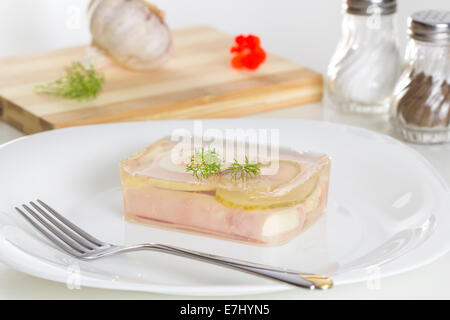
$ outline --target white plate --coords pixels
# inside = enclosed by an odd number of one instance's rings
[[[447,252],[450,242],[450,191],[442,178],[423,157],[397,140],[364,129],[321,122],[293,120],[208,120],[203,122],[204,128],[279,128],[281,144],[297,149],[323,152],[332,156],[332,169],[328,209],[326,215],[305,232],[286,245],[275,247],[258,247],[199,236],[129,224],[123,220],[118,168],[118,161],[178,128],[193,129],[193,121],[171,121],[128,123],[87,126],[52,131],[25,137],[4,145],[0,149],[0,222],[1,226],[0,259],[18,270],[43,278],[76,284],[78,270],[81,275],[81,286],[148,291],[173,294],[206,295],[222,295],[245,294],[287,290],[289,286],[242,273],[182,258],[151,252],[132,253],[93,262],[78,261],[59,251],[38,234],[13,210],[14,206],[38,198],[48,202],[70,219],[101,239],[115,243],[159,242],[232,257],[309,272],[326,273],[334,279],[336,285],[373,279],[407,271],[430,262]]]

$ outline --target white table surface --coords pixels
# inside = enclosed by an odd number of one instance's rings
[[[363,283],[338,286],[328,291],[309,291],[297,289],[271,294],[265,294],[235,297],[246,299],[450,299],[450,274],[450,253],[447,254],[431,264],[412,271],[380,280],[377,287]],[[0,299],[188,299],[193,298],[188,296],[173,296],[157,294],[106,290],[83,287],[78,290],[70,290],[63,284],[40,279],[16,271],[0,262]],[[340,114],[329,108],[324,107],[318,103],[254,115],[255,118],[266,118],[270,117],[307,119],[328,121],[360,126],[393,135],[385,116],[372,116],[366,117]],[[424,146],[410,144],[410,146],[422,153],[438,170],[450,185],[450,145]],[[0,121],[0,144],[9,141],[22,135],[19,131]],[[194,297],[194,299],[205,299],[210,297]]]

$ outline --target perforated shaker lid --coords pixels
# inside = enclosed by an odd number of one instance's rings
[[[397,4],[396,0],[346,0],[345,5],[346,12],[351,14],[360,15],[370,15],[377,14],[384,15],[391,14],[396,12]]]
[[[409,17],[408,22],[409,29],[408,33],[411,38],[422,41],[440,44],[450,44],[450,11],[432,10],[422,11],[416,12]]]

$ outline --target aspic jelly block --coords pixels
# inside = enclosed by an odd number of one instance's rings
[[[222,176],[200,181],[187,171],[184,163],[173,163],[170,155],[175,143],[165,138],[119,163],[124,204],[125,218],[132,222],[179,231],[190,232],[253,244],[266,245],[275,245],[287,242],[317,220],[326,209],[328,191],[330,160],[326,155],[299,153],[288,150],[280,150],[279,155],[278,169],[275,174],[264,175],[248,180],[247,184],[232,183],[229,177]]]

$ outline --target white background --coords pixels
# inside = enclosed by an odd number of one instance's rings
[[[154,0],[155,4],[165,11],[169,25],[173,28],[203,24],[210,25],[234,35],[242,33],[253,33],[260,36],[266,49],[323,73],[337,43],[340,33],[341,11],[341,0],[165,0]],[[90,39],[85,12],[88,0],[0,0],[0,57],[90,43]],[[327,292],[310,292],[303,290],[293,290],[281,293],[252,296],[243,298],[308,299],[335,299],[358,298],[383,299],[396,298],[450,298],[450,294],[447,289],[450,285],[450,253],[435,262],[419,269],[382,280],[375,289],[364,283],[341,286]],[[82,288],[78,290],[68,290],[65,285],[31,277],[16,271],[0,263],[0,298],[43,298],[64,299],[121,298],[146,299],[187,298],[161,295]],[[347,116],[332,113],[318,104],[309,105],[256,115],[253,117],[285,117],[332,121],[361,126],[390,134],[389,126],[384,118]],[[450,9],[450,0],[399,0],[398,26],[400,43],[404,47],[406,35],[406,19],[413,11],[424,9]],[[424,146],[410,145],[427,157],[450,184],[450,146]],[[0,121],[0,144],[22,135],[20,132]]]
[[[233,35],[252,33],[259,35],[262,39],[264,47],[270,51],[315,69],[323,72],[334,50],[340,34],[342,0],[153,0],[155,4],[166,13],[167,21],[172,28],[203,24],[214,26]],[[89,0],[0,0],[0,57],[89,43],[90,39],[87,20],[85,13]],[[450,0],[399,0],[398,21],[399,38],[403,47],[405,42],[407,18],[414,11],[425,9],[450,9]]]

